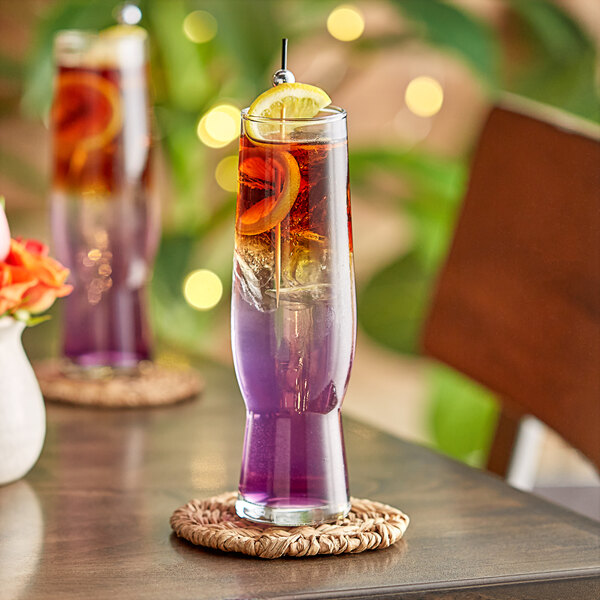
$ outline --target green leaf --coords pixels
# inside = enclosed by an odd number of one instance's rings
[[[477,383],[456,371],[440,363],[432,363],[429,369],[431,388],[429,411],[429,423],[436,448],[446,454],[475,466],[482,466],[489,451],[498,417],[498,404],[493,394]]]
[[[401,208],[412,217],[416,229],[415,244],[410,254],[401,257],[380,271],[360,290],[358,308],[359,321],[367,333],[382,345],[402,353],[418,353],[420,333],[435,274],[447,251],[456,212],[464,188],[466,177],[465,165],[460,161],[390,148],[371,148],[352,151],[350,167],[352,182],[372,189],[376,184],[378,172],[384,171],[401,177],[410,186],[410,199],[403,198]]]
[[[215,92],[215,84],[210,80],[207,70],[207,48],[203,45],[195,44],[185,36],[182,29],[184,18],[189,12],[187,3],[180,0],[171,0],[167,2],[148,2],[147,14],[152,38],[158,49],[155,60],[160,66],[164,89],[160,89],[161,95],[165,95],[171,105],[185,111],[200,111]],[[165,100],[159,97],[159,101]]]
[[[43,175],[37,167],[13,153],[4,149],[0,149],[0,170],[7,178],[28,190],[36,194],[41,196],[45,194],[47,189],[47,183]]]
[[[397,260],[377,273],[360,292],[358,298],[358,319],[364,330],[377,342],[393,350],[406,354],[418,354],[420,334],[433,280],[432,276],[417,253],[413,252]]]
[[[598,55],[595,45],[577,23],[555,3],[541,0],[530,0],[526,2],[511,0],[511,5],[515,13],[519,18],[524,31],[521,37],[526,47],[522,53],[524,58],[516,64],[508,65],[512,68],[507,85],[508,90],[554,106],[600,123],[600,98],[595,81]]]
[[[193,115],[175,110],[167,110],[163,108],[157,113],[161,127],[165,133],[162,140],[173,176],[176,201],[171,208],[172,212],[170,216],[171,227],[181,232],[194,230],[199,224],[209,217],[210,204],[203,200],[202,187],[206,179],[206,161],[207,150],[200,143],[196,135],[196,119]]]
[[[410,189],[409,198],[399,198],[402,210],[412,217],[416,230],[416,241],[414,249],[429,271],[435,271],[440,262],[445,256],[450,239],[457,209],[463,194],[466,182],[466,168],[464,161],[392,148],[370,148],[356,150],[351,153],[350,164],[352,183],[355,189],[363,188],[371,191],[376,188],[379,172],[397,175]]]
[[[51,319],[51,315],[42,315],[40,316],[33,316],[29,318],[26,322],[27,326],[31,327],[47,321]]]
[[[536,42],[547,54],[548,58],[560,62],[571,62],[580,58],[580,52],[585,51],[591,44],[587,36],[575,21],[562,9],[556,4],[547,0],[529,0],[525,2],[518,0],[509,0],[512,9],[529,28],[528,33],[533,34],[534,39],[529,41]]]
[[[99,30],[115,23],[111,12],[116,2],[108,2],[104,0],[72,0],[53,4],[41,21],[27,65],[22,105],[27,114],[40,117],[46,114],[49,110],[52,97],[53,58],[53,39],[56,32],[63,29],[82,29]]]
[[[408,151],[401,148],[379,147],[381,148],[357,148],[350,153],[350,171],[353,182],[359,185],[363,184],[373,172],[381,170],[401,176],[412,186],[412,196],[428,195],[439,198],[440,201],[455,204],[463,191],[466,174],[466,170],[463,161],[417,152],[413,150]]]
[[[271,83],[271,69],[274,65],[280,50],[281,38],[288,36],[287,25],[280,15],[282,8],[278,2],[262,2],[258,4],[242,0],[230,0],[226,2],[214,0],[204,6],[217,18],[219,26],[218,38],[221,50],[229,58],[228,65],[230,72],[226,74],[229,81],[236,79],[239,87],[251,90],[252,95],[265,90]]]
[[[28,310],[19,309],[15,311],[10,315],[16,320],[24,323],[30,327],[34,326],[51,319],[51,315],[32,315]]]
[[[438,196],[423,195],[405,204],[405,212],[412,217],[412,221],[416,231],[414,251],[420,258],[429,272],[436,272],[447,253],[453,233],[458,204],[450,204],[442,202]]]
[[[186,234],[164,234],[162,239],[155,263],[154,270],[154,275],[152,283],[153,291],[163,297],[169,299],[181,297],[181,285],[187,270],[189,258],[195,243],[195,239],[192,235]]]
[[[488,26],[471,15],[448,3],[438,0],[392,0],[399,11],[418,26],[424,40],[443,48],[452,50],[463,59],[491,86],[497,86],[499,72],[499,61],[500,57],[499,44],[494,31]]]

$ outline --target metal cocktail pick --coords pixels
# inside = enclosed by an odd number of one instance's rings
[[[295,83],[295,78],[292,72],[287,69],[287,56],[288,38],[282,38],[282,53],[281,68],[274,73],[272,81],[274,86],[286,83]],[[279,304],[281,281],[281,225],[279,222],[276,227],[275,262],[275,267],[276,305],[278,308]],[[283,121],[285,117],[285,107],[282,107],[281,113],[280,138],[283,142],[285,138],[285,127]]]
[[[283,83],[295,83],[295,78],[292,72],[287,69],[287,53],[288,39],[283,37],[282,42],[282,59],[281,63],[282,65],[281,69],[277,70],[273,76],[273,85],[275,86],[279,85]]]

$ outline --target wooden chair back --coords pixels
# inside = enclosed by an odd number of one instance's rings
[[[485,125],[473,161],[468,188],[449,255],[441,273],[425,327],[423,344],[426,354],[433,356],[475,379],[500,395],[504,407],[495,443],[508,448],[515,434],[505,425],[521,413],[530,413],[551,427],[600,466],[600,134],[595,126],[514,99],[492,110]],[[492,448],[491,470],[502,471],[508,461]]]

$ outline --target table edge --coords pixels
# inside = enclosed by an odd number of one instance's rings
[[[541,583],[564,582],[572,580],[591,579],[597,579],[600,586],[600,565],[583,569],[552,571],[528,574],[453,580],[426,583],[397,584],[372,588],[349,588],[345,590],[314,592],[297,592],[292,595],[285,594],[271,597],[277,600],[312,599],[325,598],[329,599],[360,598],[376,596],[384,597],[391,594],[423,592],[427,593],[472,590],[510,585]]]

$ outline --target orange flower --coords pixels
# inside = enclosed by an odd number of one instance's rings
[[[31,240],[12,239],[9,252],[4,262],[0,263],[0,315],[6,312],[12,312],[18,309],[33,313],[39,313],[47,309],[52,305],[56,298],[68,295],[72,291],[72,286],[65,284],[69,271],[56,261],[48,256],[48,248],[39,242]]]
[[[29,273],[25,268],[7,264],[3,262],[0,265],[0,317],[5,313],[14,311],[19,308],[29,289],[36,285],[38,280]]]
[[[3,261],[6,257],[9,251],[10,245],[10,232],[6,216],[4,209],[4,198],[0,196],[0,261]]]

